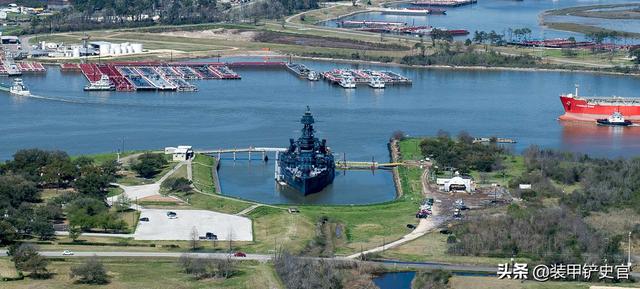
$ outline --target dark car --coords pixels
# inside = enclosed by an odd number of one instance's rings
[[[206,239],[209,240],[216,240],[218,239],[217,235],[216,235],[211,232],[207,232],[205,236]]]
[[[242,252],[238,251],[239,252],[236,252],[232,255],[235,257],[246,257],[246,254]]]
[[[140,217],[140,221],[147,222],[149,222],[149,218],[147,217],[142,217],[141,219]]]

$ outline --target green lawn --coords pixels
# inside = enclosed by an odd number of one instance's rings
[[[194,208],[219,212],[226,213],[235,214],[252,205],[253,204],[244,201],[221,197],[216,195],[203,194],[195,192],[190,194],[184,193],[174,193],[181,199],[187,201]]]
[[[69,276],[70,268],[81,263],[84,258],[57,258],[51,262],[48,268],[53,274],[52,278],[45,280],[34,280],[29,278],[19,281],[4,282],[0,287],[4,289],[31,288],[65,289],[72,288],[107,288],[111,289],[130,288],[146,288],[150,289],[161,288],[224,288],[243,289],[266,288],[283,288],[273,269],[272,264],[249,261],[243,261],[238,264],[239,273],[235,276],[225,280],[219,279],[211,279],[197,280],[190,275],[183,272],[176,258],[101,258],[110,278],[110,284],[98,286],[76,284]],[[0,264],[7,262],[9,258],[0,258]]]
[[[408,138],[399,142],[400,152],[403,160],[418,160],[422,159],[422,153],[420,149],[420,143],[422,140],[422,138]]]
[[[386,242],[395,240],[410,232],[406,224],[416,224],[415,214],[422,199],[420,176],[422,171],[417,168],[400,167],[399,171],[404,194],[396,200],[380,204],[345,206],[313,206],[309,205],[299,206],[302,215],[307,216],[310,221],[316,221],[321,217],[326,216],[346,225],[348,242],[345,247],[339,248],[337,254],[349,254],[381,245]]]
[[[210,156],[200,154],[196,154],[196,155],[192,163],[193,185],[198,189],[203,192],[210,193],[215,193],[220,191],[216,189],[213,180],[212,170],[215,169],[216,163],[214,158]]]

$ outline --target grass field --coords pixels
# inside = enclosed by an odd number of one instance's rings
[[[110,278],[110,284],[98,286],[76,284],[69,276],[70,268],[81,263],[83,258],[63,258],[52,261],[48,267],[53,275],[49,280],[34,280],[29,278],[19,281],[4,282],[0,285],[2,289],[33,288],[63,289],[70,288],[107,288],[111,289],[130,288],[146,288],[150,289],[171,288],[189,289],[194,288],[224,288],[243,289],[266,288],[283,288],[273,269],[270,264],[248,261],[244,261],[238,264],[239,274],[226,280],[214,279],[195,280],[192,276],[182,272],[177,259],[147,258],[101,258]],[[0,268],[10,261],[6,258],[0,258]]]
[[[297,253],[301,251],[304,247],[315,235],[313,222],[304,216],[296,214],[290,214],[285,210],[266,207],[259,207],[251,212],[248,216],[253,220],[253,227],[254,237],[256,241],[254,245],[246,246],[246,251],[265,252],[270,252],[277,248],[285,248],[291,252]]]
[[[465,256],[458,256],[447,254],[447,236],[438,232],[433,232],[426,235],[415,240],[384,252],[381,257],[390,259],[407,261],[422,262],[439,262],[450,263],[477,264],[495,266],[500,263],[509,262],[510,258],[495,258],[487,257]]]
[[[213,157],[200,154],[196,154],[194,160],[192,161],[193,175],[193,185],[198,189],[203,192],[210,193],[215,193],[220,191],[216,190],[213,179],[212,170],[215,169],[216,163]]]
[[[393,201],[379,204],[350,206],[299,206],[302,215],[306,216],[310,221],[314,222],[325,216],[335,220],[346,225],[346,232],[348,243],[343,247],[337,248],[337,254],[349,254],[381,245],[387,242],[395,240],[411,231],[406,228],[406,224],[416,224],[415,213],[422,199],[420,180],[421,170],[417,168],[399,168],[404,195]]]

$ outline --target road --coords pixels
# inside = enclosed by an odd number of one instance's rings
[[[348,259],[355,259],[361,257],[361,255],[382,252],[389,249],[394,248],[423,236],[428,233],[433,231],[439,227],[443,223],[445,219],[440,216],[440,211],[437,204],[432,205],[432,215],[425,219],[420,219],[418,226],[410,233],[397,240],[384,245],[367,250],[363,252],[354,254],[347,256]],[[429,166],[426,167],[421,177],[423,196],[426,197],[434,198],[435,194],[431,190],[428,184]]]
[[[229,258],[239,260],[249,260],[267,262],[273,260],[273,255],[263,254],[246,254],[246,257],[234,257],[226,253],[191,253],[169,252],[74,252],[73,256],[63,256],[68,258],[79,257],[89,257],[93,256],[104,257],[129,257],[168,258],[179,258],[185,255],[200,258],[226,259]],[[367,262],[378,264],[388,268],[419,269],[455,271],[484,273],[491,274],[497,272],[497,266],[477,265],[458,264],[429,262],[412,262],[390,261],[378,261],[376,262]],[[62,257],[62,251],[41,251],[40,254],[47,257]],[[307,257],[310,259],[318,260],[351,261],[351,259],[340,257],[329,258]],[[640,278],[640,272],[634,272],[629,274],[635,278]],[[8,251],[4,250],[0,252],[0,257],[6,257]]]

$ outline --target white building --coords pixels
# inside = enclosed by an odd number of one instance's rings
[[[471,177],[465,176],[461,176],[457,171],[454,177],[450,178],[437,178],[436,182],[440,189],[441,190],[447,192],[466,192],[471,193],[475,191],[475,183]]]
[[[172,157],[173,161],[185,161],[193,157],[194,153],[192,147],[193,146],[189,146],[181,145],[182,146],[174,147],[165,147],[165,151],[164,149],[165,154],[171,154],[174,156]]]

